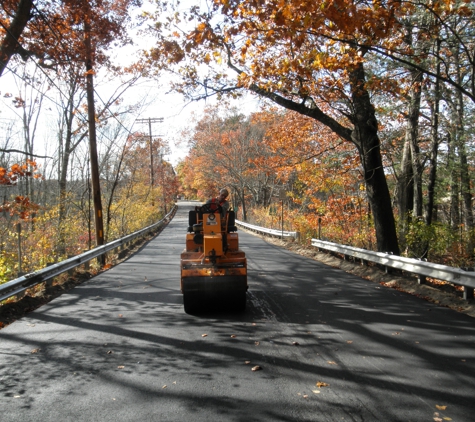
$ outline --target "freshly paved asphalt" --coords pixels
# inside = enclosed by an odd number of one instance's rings
[[[215,309],[200,315],[185,315],[179,288],[179,256],[184,244],[189,204],[181,203],[177,215],[163,232],[125,262],[83,284],[0,331],[0,421],[22,421],[310,421],[475,421],[475,319],[348,274],[274,246],[248,233],[240,232],[240,243],[248,258],[250,287],[246,312],[237,314]]]

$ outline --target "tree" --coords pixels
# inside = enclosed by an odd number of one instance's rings
[[[254,114],[247,118],[235,109],[231,109],[224,113],[220,113],[216,107],[208,107],[205,112],[203,118],[198,122],[189,136],[190,152],[181,171],[191,171],[189,178],[193,174],[193,182],[188,182],[196,191],[198,196],[204,199],[214,196],[219,189],[226,187],[231,190],[234,208],[240,208],[242,212],[242,219],[246,220],[247,201],[255,205],[268,205],[273,179],[264,166],[256,164],[252,159],[263,158],[267,148],[263,140],[266,128],[270,124]]]
[[[355,146],[363,167],[366,189],[375,222],[378,251],[399,253],[394,219],[382,161],[375,108],[371,100],[371,89],[377,89],[384,81],[367,81],[365,61],[369,49],[364,42],[375,44],[389,35],[394,23],[395,3],[377,9],[362,3],[340,1],[330,3],[324,7],[318,2],[304,2],[296,0],[283,3],[274,1],[264,3],[216,0],[210,13],[194,13],[198,23],[194,30],[179,39],[161,39],[160,45],[148,55],[152,62],[158,62],[158,68],[166,67],[171,63],[187,63],[180,72],[187,79],[179,88],[182,92],[191,94],[202,87],[201,98],[210,94],[232,92],[245,88],[282,106],[323,123],[341,138]],[[221,69],[201,80],[196,63],[211,63],[225,63],[236,76],[234,84]],[[343,33],[346,38],[341,41]]]
[[[19,41],[25,28],[32,17],[31,10],[33,6],[33,0],[21,0],[18,2],[11,0],[5,0],[2,4],[3,11],[5,12],[5,17],[0,17],[0,34],[2,37],[0,45],[0,78],[3,73],[11,58],[15,54],[19,54],[26,59],[27,53],[22,47]]]
[[[21,179],[25,180],[31,178],[37,179],[42,177],[38,172],[37,166],[34,161],[28,160],[25,164],[13,164],[9,170],[0,166],[0,185],[5,185],[12,186],[17,184]],[[29,218],[31,212],[38,210],[38,205],[30,201],[28,197],[18,195],[11,201],[5,201],[0,206],[0,212],[9,212],[11,216],[18,215],[20,219],[25,219]]]

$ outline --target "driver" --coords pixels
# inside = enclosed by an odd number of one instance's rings
[[[230,206],[229,202],[225,199],[229,196],[229,193],[227,189],[224,188],[219,191],[219,195],[215,198],[212,198],[205,203],[208,204],[216,204],[221,206],[222,208],[222,217],[224,217],[229,210]]]

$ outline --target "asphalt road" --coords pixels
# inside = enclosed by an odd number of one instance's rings
[[[248,258],[249,284],[246,312],[236,314],[217,309],[198,316],[184,313],[179,285],[179,254],[183,248],[187,224],[187,205],[182,203],[176,216],[163,232],[125,262],[79,286],[0,331],[0,418],[1,422],[26,421],[243,421],[475,421],[475,320],[469,317],[351,275],[267,243],[255,236],[240,231],[240,243]],[[251,371],[257,365],[261,370]]]

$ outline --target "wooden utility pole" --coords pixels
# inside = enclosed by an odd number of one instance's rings
[[[163,122],[164,119],[160,117],[161,118],[155,118],[137,119],[136,122],[139,123],[148,123],[149,129],[149,137],[150,159],[150,188],[152,192],[154,185],[154,170],[153,147],[152,124],[153,123],[159,123]],[[155,206],[155,202],[153,198],[152,201],[152,206]],[[152,195],[153,197],[153,192]]]
[[[150,185],[152,189],[154,185],[154,169],[153,171],[154,163],[153,157],[152,136],[152,123],[159,123],[163,122],[164,118],[148,118],[146,119],[137,119],[136,122],[139,123],[148,123],[149,127],[149,137],[150,159]]]
[[[86,10],[84,21],[85,41],[86,65],[86,87],[88,110],[88,120],[89,140],[91,179],[93,195],[94,213],[96,236],[96,246],[104,245],[103,218],[98,159],[97,148],[96,126],[95,121],[96,117],[95,112],[93,74],[94,76],[93,64],[93,50],[91,40],[91,31],[88,14]],[[103,256],[100,263],[105,264],[105,256]]]

